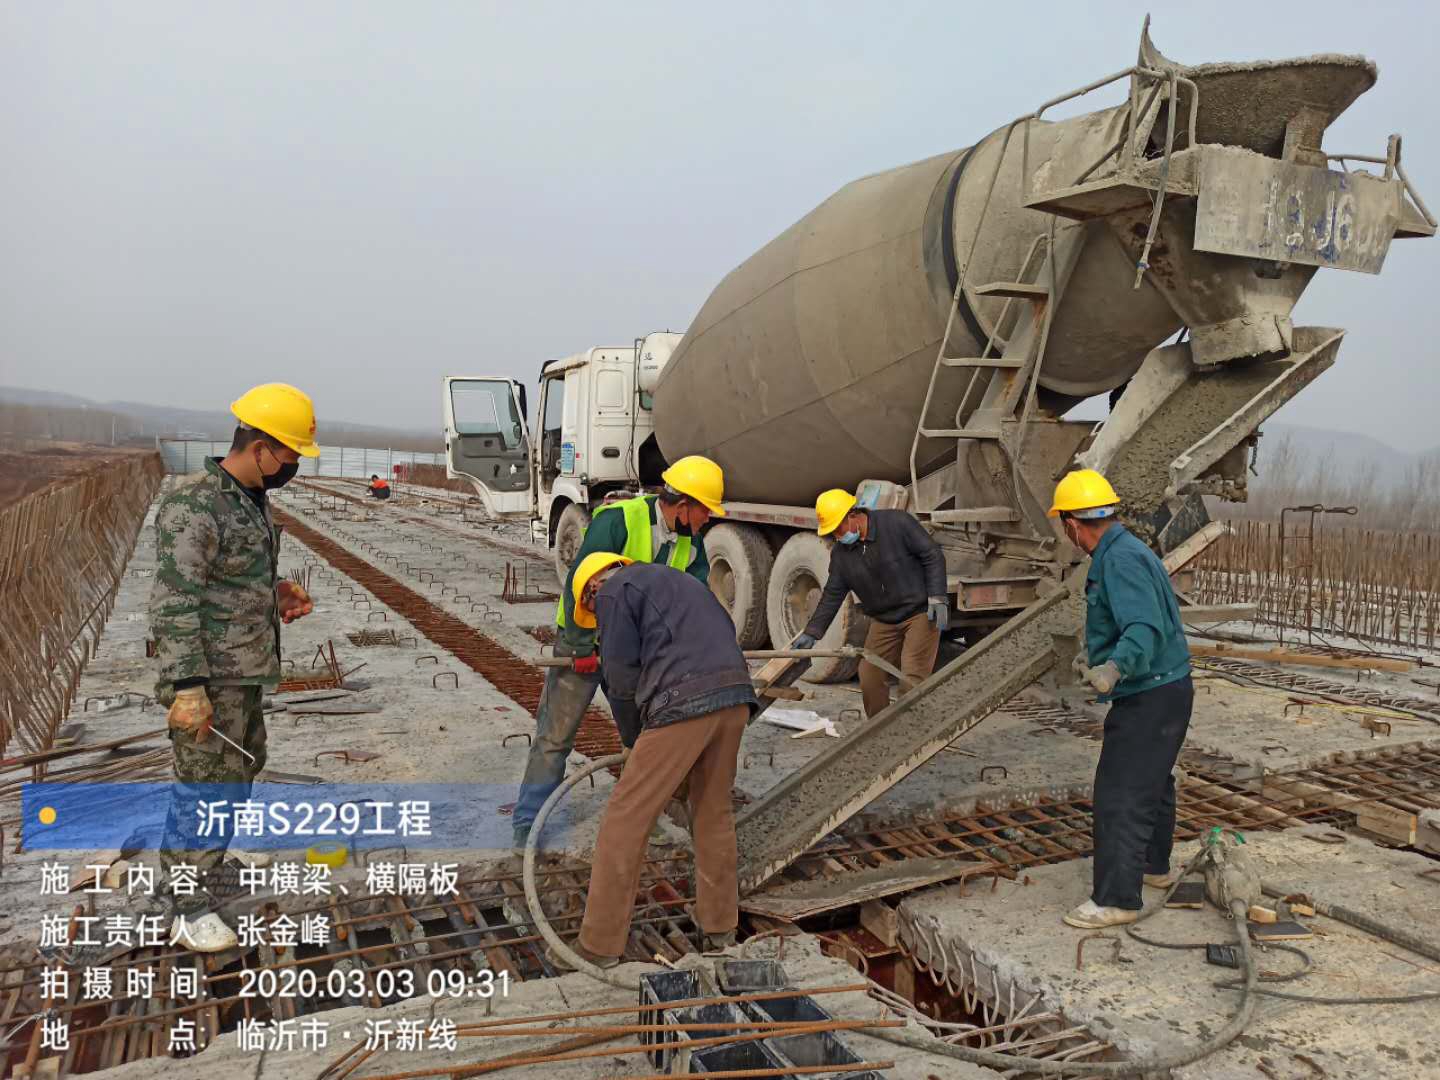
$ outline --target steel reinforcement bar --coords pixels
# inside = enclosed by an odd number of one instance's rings
[[[538,707],[545,679],[543,671],[453,615],[436,606],[419,593],[286,512],[272,507],[274,518],[287,532],[414,625],[418,631],[451,653],[495,687],[533,715]],[[596,757],[619,753],[621,746],[612,720],[599,709],[588,709],[576,739],[576,749],[587,756]]]
[[[164,473],[157,453],[128,453],[97,458],[94,468],[57,481],[0,509],[0,750],[33,753],[48,750],[73,701],[85,665],[92,656],[110,612],[130,554]]]

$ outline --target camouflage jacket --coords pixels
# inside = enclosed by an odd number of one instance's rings
[[[216,685],[276,685],[280,675],[279,643],[280,629],[276,594],[279,535],[269,516],[213,459],[206,459],[204,474],[183,480],[161,502],[156,515],[157,571],[150,602],[150,624],[159,659],[157,695],[169,696],[177,680],[201,677]]]

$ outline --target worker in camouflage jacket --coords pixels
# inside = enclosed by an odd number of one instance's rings
[[[252,389],[231,405],[239,422],[227,457],[206,460],[203,473],[183,479],[161,502],[156,515],[157,571],[150,606],[151,631],[159,661],[156,698],[167,707],[176,783],[160,854],[159,890],[173,908],[172,941],[200,952],[218,952],[238,944],[234,932],[213,909],[216,902],[207,886],[226,855],[226,838],[199,836],[199,800],[245,800],[267,757],[261,694],[280,682],[280,624],[309,613],[314,608],[301,586],[278,578],[279,530],[272,522],[266,495],[295,476],[301,456],[316,456],[314,408],[307,395],[286,384],[267,384]],[[231,850],[231,855],[256,865],[268,861],[266,855]]]

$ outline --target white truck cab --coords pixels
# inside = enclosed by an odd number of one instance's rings
[[[563,580],[594,507],[610,496],[658,484],[664,461],[654,438],[650,399],[658,376],[683,335],[657,331],[626,346],[599,347],[542,365],[533,428],[526,420],[526,390],[520,382],[500,376],[457,376],[444,379],[447,476],[470,480],[490,514],[511,519],[529,516],[534,536],[554,548],[557,575]]]

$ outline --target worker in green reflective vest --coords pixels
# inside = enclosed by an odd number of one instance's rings
[[[536,729],[512,819],[515,851],[523,852],[533,822],[548,796],[559,786],[581,721],[602,682],[594,630],[575,623],[573,583],[575,568],[592,552],[612,552],[637,562],[663,563],[707,583],[709,564],[699,532],[712,516],[723,516],[723,472],[716,463],[699,455],[676,460],[661,476],[665,486],[661,492],[606,504],[596,511],[564,582],[556,619],[558,630],[556,654],[572,658],[570,667],[549,667],[536,716]],[[609,700],[623,745],[632,745],[641,728],[632,702]]]

